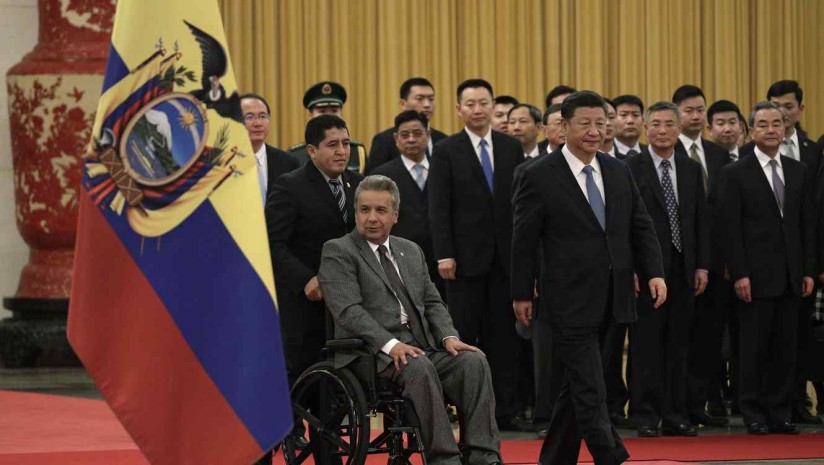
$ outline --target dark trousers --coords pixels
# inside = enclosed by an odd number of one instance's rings
[[[739,323],[739,405],[745,424],[756,423],[777,423],[790,421],[790,401],[796,363],[798,318],[800,297],[786,293],[782,296],[769,298],[753,298],[750,303],[742,303],[737,311]]]
[[[630,397],[630,393],[624,379],[623,357],[628,325],[612,321],[603,334],[602,350],[602,359],[604,367],[604,379],[606,388],[608,412],[612,415],[624,416],[624,409]],[[626,379],[630,379],[629,372]]]
[[[552,356],[557,357],[565,373],[565,379],[555,406],[547,437],[544,441],[538,462],[543,465],[576,465],[578,458],[582,436],[597,465],[620,464],[629,457],[620,437],[610,421],[606,406],[606,391],[604,383],[599,340],[603,327],[576,327],[572,328],[552,328]]]
[[[720,273],[710,272],[708,285],[704,293],[695,299],[695,309],[690,338],[689,373],[687,380],[689,398],[688,402],[690,415],[695,416],[705,412],[707,401],[712,397],[718,397],[721,381],[719,374],[722,359],[721,355],[725,330],[731,311],[732,283]]]
[[[816,290],[821,286],[816,279],[816,286],[812,295],[801,300],[798,322],[797,345],[798,349],[796,371],[794,385],[792,391],[792,408],[798,410],[808,410],[807,382],[813,379],[812,375],[814,368],[814,364],[824,363],[820,358],[820,354],[815,354],[813,350],[814,345],[813,340],[812,328],[810,322],[814,311],[815,303]]]
[[[510,281],[502,266],[493,266],[487,274],[481,276],[459,277],[452,281],[447,281],[447,292],[450,312],[454,325],[464,342],[478,345],[485,353],[492,372],[493,388],[496,400],[496,418],[509,419],[515,416],[523,405],[518,396],[518,383],[520,367],[520,338],[515,331],[515,320],[510,293]]]
[[[552,338],[552,329],[544,317],[532,320],[532,339],[534,358],[535,388],[535,400],[533,414],[533,423],[539,428],[549,424],[551,419],[555,403],[560,393],[564,378],[564,371],[558,357],[553,357]]]
[[[667,300],[656,310],[648,293],[642,293],[637,302],[639,319],[630,325],[631,343],[630,347],[632,368],[631,393],[633,409],[633,419],[637,427],[648,426],[657,427],[659,422],[672,426],[690,423],[687,408],[686,380],[689,347],[690,325],[693,315],[694,295],[693,286],[689,286],[685,274],[682,254],[674,252],[667,278]]]

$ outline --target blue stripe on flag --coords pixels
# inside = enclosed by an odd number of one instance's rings
[[[130,73],[128,68],[113,45],[110,43],[109,52],[103,86],[101,94],[105,92]]]
[[[181,332],[213,381],[262,448],[270,448],[292,428],[292,422],[288,384],[283,356],[278,316],[269,292],[227,229],[210,202],[205,201],[181,225],[160,238],[142,238],[129,227],[126,218],[104,208],[107,219],[175,320]]]

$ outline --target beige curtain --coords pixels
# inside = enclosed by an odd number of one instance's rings
[[[301,141],[307,114],[301,103],[305,88],[322,79],[336,80],[345,86],[349,96],[343,112],[353,138],[368,144],[375,133],[390,126],[398,110],[398,87],[407,77],[424,76],[433,82],[438,96],[433,125],[449,134],[461,127],[455,111],[455,86],[466,77],[483,77],[492,83],[497,94],[509,94],[542,108],[546,92],[559,82],[611,96],[635,92],[648,103],[670,98],[675,88],[688,82],[701,86],[710,102],[723,98],[737,102],[745,113],[753,103],[764,98],[770,82],[781,79],[798,79],[805,92],[802,125],[816,139],[824,129],[824,0],[220,0],[232,59],[241,90],[259,92],[269,100],[273,113],[270,143],[283,148]]]

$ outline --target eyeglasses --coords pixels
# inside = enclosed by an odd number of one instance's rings
[[[245,122],[252,122],[256,120],[264,121],[268,121],[270,119],[270,115],[266,113],[262,113],[257,115],[250,113],[243,115],[243,117]]]
[[[411,136],[417,139],[423,137],[426,133],[425,131],[419,130],[414,130],[412,131],[402,131],[398,133],[398,135],[401,139],[405,139],[410,137]]]

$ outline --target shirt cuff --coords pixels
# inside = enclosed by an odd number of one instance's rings
[[[447,336],[442,339],[442,346],[446,347],[445,346],[445,344],[444,344],[446,340],[451,338],[458,339],[459,341],[459,337],[455,336]]]
[[[381,349],[382,352],[388,355],[390,354],[390,352],[394,346],[400,342],[397,338],[393,338],[387,342]]]
[[[455,259],[453,258],[446,258],[444,259],[440,259],[437,261],[439,264],[450,260],[455,261]]]
[[[708,270],[704,269],[696,269],[696,271],[700,271],[708,274]]]

